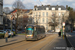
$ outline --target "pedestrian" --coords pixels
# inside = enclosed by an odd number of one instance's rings
[[[8,42],[8,31],[6,31],[5,36],[5,41]]]
[[[59,31],[58,35],[59,33],[59,38],[61,35],[61,31]]]

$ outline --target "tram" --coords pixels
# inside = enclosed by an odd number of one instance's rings
[[[26,35],[25,36],[26,40],[37,40],[45,37],[46,35],[45,34],[45,30],[44,26],[34,25],[28,25],[25,27]]]

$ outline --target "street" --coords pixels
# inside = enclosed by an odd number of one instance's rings
[[[0,50],[54,50],[59,49],[55,47],[65,47],[63,48],[58,48],[61,50],[65,50],[67,46],[66,43],[67,42],[63,39],[61,38],[63,37],[58,37],[58,34],[46,34],[46,37],[37,41],[24,41],[17,43],[5,46],[1,47]],[[62,41],[62,45],[61,43]]]

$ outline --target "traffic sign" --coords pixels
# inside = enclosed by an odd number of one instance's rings
[[[63,26],[65,26],[65,22],[63,22]]]

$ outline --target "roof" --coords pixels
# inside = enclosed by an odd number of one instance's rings
[[[32,9],[26,9],[28,10],[24,13],[29,13]]]
[[[57,10],[59,9],[57,8],[61,8],[61,10],[66,10],[66,8],[65,7],[61,5],[62,6],[57,5],[57,6],[50,6],[52,5],[48,6],[50,5],[47,5],[43,6],[39,6],[35,7],[39,9],[37,10],[46,10],[47,6],[49,9],[50,10],[54,7],[56,11]]]
[[[24,11],[25,13],[29,13],[32,9],[18,9]],[[10,12],[10,13],[14,13],[17,12],[17,9],[15,9]]]

